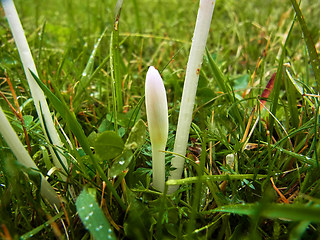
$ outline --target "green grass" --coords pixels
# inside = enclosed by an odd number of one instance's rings
[[[94,229],[112,229],[111,239],[320,239],[319,98],[319,60],[316,53],[320,47],[320,1],[303,0],[297,20],[291,1],[217,1],[207,44],[207,51],[201,72],[183,179],[175,181],[171,179],[168,184],[181,184],[179,190],[171,196],[157,192],[152,188],[151,148],[148,134],[140,119],[146,122],[144,102],[144,82],[148,66],[153,65],[162,73],[168,96],[170,130],[167,148],[167,173],[169,170],[185,72],[199,1],[173,1],[127,0],[123,2],[117,34],[114,30],[115,1],[71,1],[53,0],[28,2],[15,0],[16,6],[34,57],[45,94],[58,123],[57,127],[64,143],[64,149],[55,149],[63,152],[71,165],[66,183],[62,182],[57,169],[52,168],[51,157],[33,104],[28,86],[10,30],[2,11],[0,22],[0,91],[14,107],[16,99],[22,112],[31,147],[30,154],[44,175],[50,174],[49,181],[64,202],[63,208],[55,210],[40,197],[38,174],[12,161],[14,157],[4,141],[0,138],[0,239],[101,239]],[[26,139],[21,121],[16,116],[5,99],[1,96],[0,103],[24,145]],[[269,80],[276,71],[275,83],[264,107],[258,101]],[[91,211],[81,212],[80,208],[94,203],[92,227],[85,220]],[[227,154],[234,154],[234,163],[226,164]],[[17,98],[12,93],[6,78],[10,79]],[[77,200],[70,192],[71,186],[76,196],[86,196]]]

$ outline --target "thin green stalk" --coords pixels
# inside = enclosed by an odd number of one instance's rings
[[[278,105],[278,101],[280,93],[280,88],[281,84],[280,80],[284,79],[283,78],[283,63],[285,55],[287,43],[290,36],[295,22],[295,17],[292,22],[291,26],[287,35],[286,38],[285,42],[281,49],[281,53],[278,66],[274,84],[273,98],[270,115],[269,118],[269,123],[270,129],[269,129],[271,137],[273,135],[273,131],[275,118],[272,116],[276,116],[277,109]]]
[[[195,220],[196,218],[197,212],[199,212],[199,204],[201,196],[202,184],[202,182],[201,181],[197,181],[195,185],[195,191],[193,195],[193,198],[192,211],[188,227],[188,234],[190,235],[193,231],[195,228],[196,224]],[[198,178],[200,179],[202,175],[203,177],[205,167],[206,157],[207,156],[206,151],[206,142],[207,144],[206,136],[204,136],[202,142],[202,149],[200,159],[200,167],[198,173]]]
[[[139,13],[140,11],[136,0],[132,0],[134,7],[134,11],[136,23],[138,31],[138,33],[141,33],[142,31],[141,23],[140,19],[140,15]]]
[[[118,0],[116,5],[114,22],[113,29],[111,34],[110,49],[110,63],[112,82],[114,86],[115,91],[114,89],[117,109],[116,107],[117,112],[121,112],[123,109],[122,87],[121,75],[120,70],[120,61],[119,40],[119,22],[122,5],[123,4],[123,0]]]

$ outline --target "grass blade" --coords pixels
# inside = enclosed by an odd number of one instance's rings
[[[92,163],[96,169],[100,176],[105,182],[107,186],[111,191],[121,207],[124,209],[126,208],[123,202],[119,196],[115,189],[111,184],[108,179],[101,167],[97,162],[94,157],[92,152],[87,138],[81,126],[77,120],[75,116],[68,108],[68,107],[59,100],[40,80],[32,71],[31,73],[32,75],[51,102],[56,109],[61,115],[66,122],[73,133],[77,138],[82,147],[85,152],[90,158]],[[84,174],[87,175],[85,166],[79,157],[78,161]]]
[[[115,14],[114,24],[113,29],[111,34],[110,51],[110,63],[112,82],[114,87],[114,91],[116,103],[116,108],[117,112],[121,112],[123,109],[122,89],[122,85],[120,73],[120,61],[119,40],[119,22],[121,10],[123,2],[123,0],[118,0],[116,5]]]
[[[74,98],[73,104],[75,109],[78,107],[80,98],[85,91],[87,86],[89,85],[91,80],[92,80],[92,75],[94,63],[95,56],[100,45],[101,41],[106,33],[107,29],[106,27],[105,29],[100,36],[94,45],[94,47],[87,63],[85,68],[82,73],[81,78],[79,82],[79,86],[77,90],[76,94]]]
[[[46,222],[39,226],[35,228],[31,231],[19,237],[21,238],[18,239],[22,240],[26,240],[31,238],[37,234],[37,233],[46,228],[51,224],[55,222],[57,220],[63,216],[64,212],[62,211],[61,210],[58,214],[51,218]]]
[[[296,221],[303,221],[307,220],[311,222],[315,222],[320,223],[319,213],[320,214],[320,205],[311,206],[307,206],[299,204],[278,204],[272,203],[274,204],[265,204],[261,213],[261,216],[268,218],[275,219],[286,219]],[[218,212],[224,212],[243,215],[252,215],[256,214],[256,210],[261,204],[238,204],[236,205],[231,205],[223,206],[211,211]]]
[[[297,0],[291,0],[291,2],[293,6],[296,13],[296,15],[300,24],[301,29],[303,33],[309,54],[311,62],[311,66],[312,66],[317,84],[318,89],[319,91],[320,85],[320,62],[319,57],[310,33],[308,29],[307,25],[305,21],[300,8],[296,1]]]
[[[267,175],[263,175],[257,174],[259,175],[251,174],[236,174],[232,175],[208,175],[197,177],[191,177],[182,179],[174,180],[172,179],[167,181],[166,184],[169,185],[178,185],[195,183],[199,182],[214,181],[222,181],[235,180],[254,179],[259,179],[267,177]]]
[[[236,100],[233,94],[232,90],[228,84],[227,81],[226,77],[225,77],[212,57],[209,52],[206,48],[206,52],[209,63],[210,68],[219,87],[226,95],[228,100],[231,104],[235,104]],[[244,131],[245,127],[240,113],[237,107],[233,106],[230,110],[231,114],[237,119],[237,122]]]
[[[116,240],[116,237],[108,221],[99,207],[95,199],[94,195],[86,191],[88,190],[83,190],[79,196],[76,202],[77,211],[82,222],[96,240],[103,240],[105,239]]]
[[[295,19],[293,19],[291,26],[287,35],[286,38],[284,45],[282,46],[281,53],[275,78],[273,95],[273,99],[272,103],[271,110],[269,118],[270,134],[273,135],[273,131],[275,119],[274,116],[276,116],[276,114],[278,107],[278,103],[280,92],[280,88],[281,84],[280,80],[283,79],[283,65],[286,49],[287,44],[289,37],[291,34],[295,21]]]

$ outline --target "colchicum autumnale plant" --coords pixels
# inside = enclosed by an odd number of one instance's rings
[[[200,71],[210,26],[213,12],[215,4],[215,0],[200,0],[199,8],[195,28],[187,66],[184,86],[183,90],[180,110],[175,141],[174,148],[175,153],[179,154],[172,159],[172,167],[176,169],[172,171],[170,173],[169,179],[180,179],[182,175],[185,159],[180,156],[185,156],[186,152],[192,117]],[[177,190],[178,186],[170,186],[168,192],[171,193]]]
[[[146,76],[145,89],[145,97],[148,126],[152,148],[152,161],[153,183],[153,187],[159,191],[163,192],[165,187],[165,155],[164,151],[166,146],[168,135],[168,108],[165,88],[161,77],[158,71],[152,66],[150,66]]]
[[[24,165],[25,167],[29,168],[40,171],[39,170],[34,162],[22,144],[16,133],[13,129],[5,115],[5,114],[0,106],[0,134],[1,134],[20,164]],[[60,206],[60,202],[58,196],[52,187],[41,173],[41,187],[40,191],[41,195],[49,201],[53,205]]]
[[[35,107],[43,130],[46,138],[48,142],[55,146],[59,148],[63,147],[61,140],[57,131],[54,125],[50,111],[45,97],[43,92],[34,79],[30,71],[31,71],[38,77],[37,71],[27,40],[25,36],[24,31],[17,12],[13,0],[1,0],[2,5],[15,41],[23,66],[24,70],[29,86]],[[68,165],[66,160],[62,153],[56,151],[49,145],[49,149],[52,155],[54,164],[55,166],[66,174],[67,174]],[[66,180],[66,176],[64,174],[60,174],[62,180]]]

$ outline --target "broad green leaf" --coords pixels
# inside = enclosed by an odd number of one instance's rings
[[[143,120],[139,119],[141,120],[138,120],[132,129],[129,135],[125,144],[125,148],[133,150],[139,148],[145,143],[146,137],[146,126]]]
[[[99,134],[95,141],[94,146],[96,152],[99,157],[103,160],[109,160],[113,159],[122,153],[124,146],[124,144],[121,138],[115,132],[111,131],[107,131],[100,134]]]
[[[87,190],[83,190],[81,194],[77,197],[76,205],[79,217],[84,225],[89,231],[95,240],[99,240],[116,239],[116,237],[108,221],[102,211],[99,207],[96,201],[95,196],[87,192]]]
[[[234,90],[238,90],[241,89],[239,90],[245,89],[247,88],[250,76],[247,74],[242,74],[244,75],[237,76],[233,79],[232,80],[234,83]]]
[[[126,150],[128,151],[124,151],[118,158],[116,158],[110,170],[110,176],[114,177],[114,178],[116,177],[127,168],[131,161],[133,156],[133,154],[131,150]]]
[[[23,116],[23,117],[26,128],[30,128],[33,122],[34,117],[30,115],[27,115]]]

